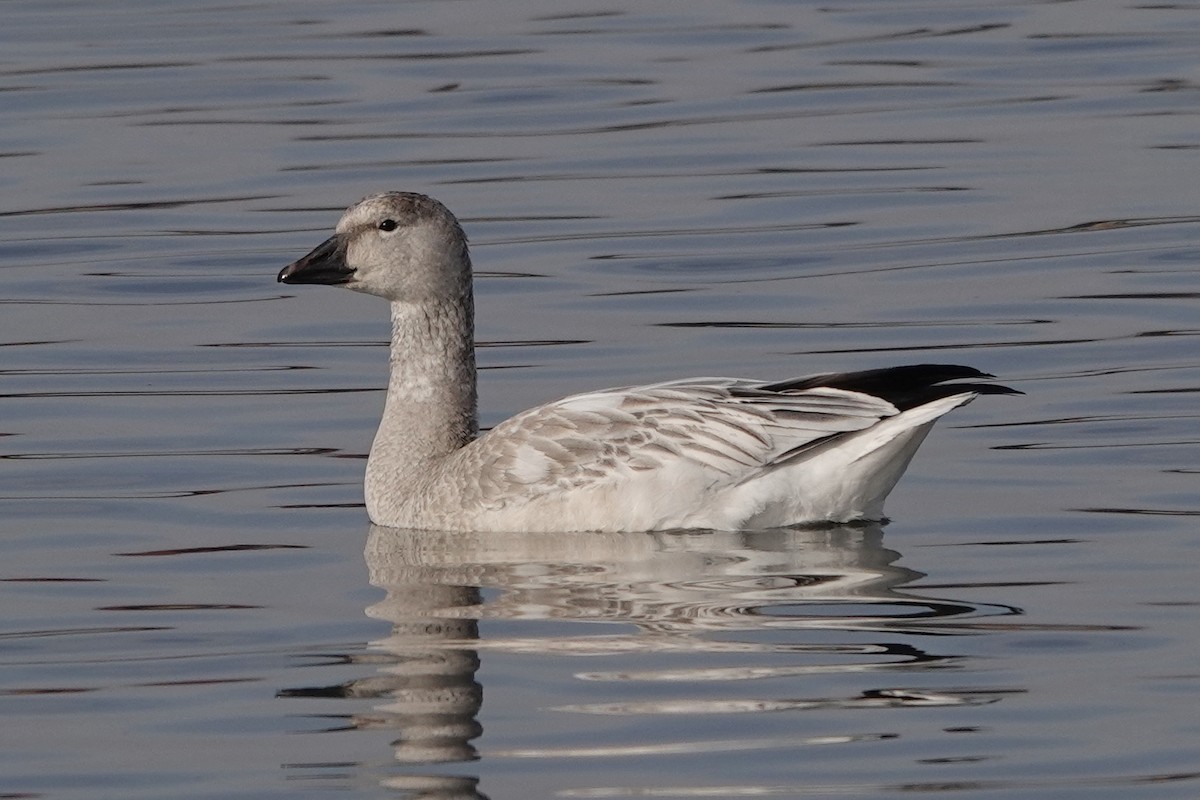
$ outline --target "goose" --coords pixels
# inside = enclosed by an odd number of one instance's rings
[[[447,206],[424,194],[393,191],[367,196],[344,212],[331,237],[278,273],[279,283],[334,285],[385,298],[391,306],[390,372],[383,415],[367,461],[363,492],[370,521],[383,527],[451,531],[656,531],[680,529],[742,530],[883,520],[883,504],[937,418],[981,395],[1021,393],[985,380],[994,377],[964,365],[922,364],[767,381],[732,378],[692,378],[581,393],[524,411],[478,436],[472,271],[465,231]]]

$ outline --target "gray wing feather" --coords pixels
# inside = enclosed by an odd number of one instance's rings
[[[473,462],[481,480],[471,493],[484,505],[509,503],[515,498],[532,499],[551,492],[617,484],[632,473],[651,469],[700,468],[710,473],[713,485],[739,482],[830,436],[864,429],[899,411],[889,402],[866,394],[824,387],[782,392],[765,390],[760,382],[713,377],[580,394],[526,411],[504,422],[457,453],[462,459]]]

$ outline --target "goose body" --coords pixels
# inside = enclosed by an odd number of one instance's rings
[[[367,197],[347,210],[331,238],[278,274],[280,282],[334,284],[390,300],[392,321],[389,382],[384,413],[368,459],[365,487],[368,514],[376,525],[424,529],[495,531],[633,531],[702,528],[729,530],[882,519],[883,503],[936,419],[981,394],[1015,393],[1009,388],[978,380],[991,377],[972,368],[949,365],[917,365],[859,372],[823,374],[775,382],[726,378],[698,378],[583,393],[527,410],[477,437],[471,265],[465,235],[451,211],[434,199],[415,193],[391,192]]]

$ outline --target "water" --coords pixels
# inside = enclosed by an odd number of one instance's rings
[[[1197,311],[1197,15],[1189,5],[1104,3],[486,3],[5,4],[0,115],[0,356],[0,796],[48,798],[559,797],[765,797],[1194,798],[1200,790],[1200,727],[1197,723]],[[817,531],[477,537],[370,531],[360,503],[361,470],[383,397],[385,309],[371,297],[273,283],[279,268],[323,239],[344,205],[383,187],[432,192],[462,216],[476,252],[483,423],[576,390],[693,374],[772,376],[930,360],[969,362],[1028,393],[983,399],[939,425],[889,503],[890,525]]]

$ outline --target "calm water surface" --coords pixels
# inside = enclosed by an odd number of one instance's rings
[[[1199,426],[1200,216],[1195,177],[1200,134],[1199,9],[1193,4],[989,2],[462,2],[4,4],[0,62],[0,796],[16,798],[510,798],[765,797],[1194,798],[1200,794]],[[323,239],[345,205],[385,187],[431,192],[460,214],[476,248],[483,423],[573,391],[698,373],[771,377],[935,359],[975,364],[1028,394],[983,399],[939,425],[891,501],[889,526],[733,533],[459,536],[370,529],[360,502],[361,472],[382,401],[387,310],[374,298],[273,282],[278,269]]]

